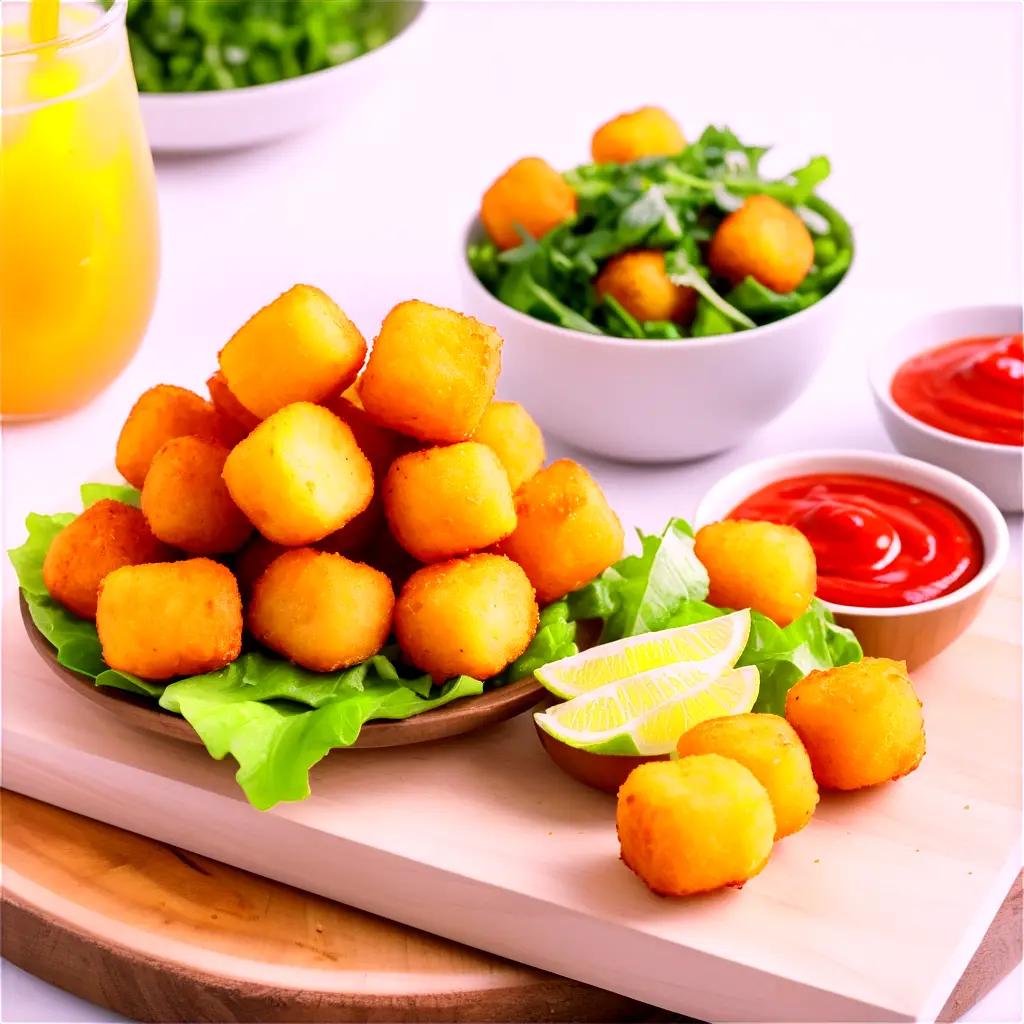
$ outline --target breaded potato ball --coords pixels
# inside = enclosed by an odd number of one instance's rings
[[[398,304],[385,317],[360,382],[360,399],[366,411],[377,423],[426,442],[444,443],[467,440],[477,428],[487,405],[492,400],[500,368],[501,338],[497,331],[473,318],[414,299]]]
[[[814,243],[807,227],[796,213],[771,196],[755,195],[747,198],[741,208],[728,215],[714,232],[708,252],[708,262],[713,272],[736,285],[749,276],[777,293],[788,293],[795,289],[806,277],[814,262]]]
[[[498,457],[490,447],[473,440],[444,447],[429,448],[402,456],[393,463],[384,481],[382,491],[386,515],[392,534],[407,551],[421,562],[434,562],[484,549],[511,534],[516,526],[516,514],[509,479]]]
[[[75,615],[87,619],[95,619],[99,584],[107,574],[122,566],[165,561],[172,557],[172,551],[153,535],[140,509],[111,499],[103,499],[90,506],[59,532],[53,540],[45,556],[42,569],[44,583],[51,596]]]
[[[515,531],[498,545],[498,550],[522,566],[534,587],[541,605],[546,605],[592,580],[622,556],[624,540],[622,527],[598,485],[583,467],[568,459],[562,459],[541,470],[519,488],[515,496],[517,523]]]
[[[237,552],[232,561],[232,566],[243,600],[248,601],[255,583],[273,560],[288,551],[296,549],[283,546],[268,540],[256,532],[243,547]]]
[[[265,537],[282,545],[297,546],[317,541],[345,525],[368,506],[375,492],[372,466],[357,445],[351,429],[325,407],[299,401],[271,415],[229,453],[222,473],[232,499]]]
[[[318,402],[344,391],[356,378],[366,357],[366,344],[360,332],[340,308],[320,289],[299,283],[260,310],[238,330],[219,353],[219,363],[229,388],[246,409],[262,420],[289,404],[301,401]]]
[[[717,754],[738,762],[751,771],[767,791],[772,803],[776,824],[775,840],[798,832],[809,822],[819,801],[819,794],[807,752],[793,728],[778,714],[750,713],[724,716],[703,721],[683,734],[676,745],[680,757],[708,754]]]
[[[675,155],[686,147],[686,141],[677,123],[665,110],[652,106],[646,106],[631,112],[621,114],[599,127],[592,137],[591,148],[592,157],[595,163],[627,163],[646,157]]]
[[[222,440],[222,426],[216,410],[212,404],[189,390],[171,385],[157,385],[143,393],[133,406],[122,428],[117,443],[115,462],[117,469],[132,486],[141,488],[154,455],[167,441],[177,437],[191,435],[214,441]]]
[[[603,267],[595,282],[596,291],[602,298],[609,296],[617,301],[627,312],[640,321],[670,321],[680,324],[689,324],[696,311],[697,293],[691,288],[674,284],[666,273],[664,252],[657,250],[634,250],[611,258]]]
[[[885,658],[870,658],[827,670],[813,671],[788,691],[785,715],[807,749],[818,785],[826,789],[853,790],[900,778],[917,768],[925,752],[925,735],[922,706],[908,676],[905,663]]]
[[[229,450],[218,443],[191,436],[171,439],[155,454],[142,489],[141,508],[155,536],[166,543],[193,555],[223,554],[238,550],[252,534],[252,525],[232,499],[222,478],[222,472]]]
[[[539,427],[524,407],[518,403],[509,401],[493,401],[487,407],[472,439],[489,447],[495,452],[505,469],[513,492],[540,470],[546,457],[545,441]]]
[[[235,660],[240,653],[243,627],[241,599],[235,577],[225,566],[204,557],[180,561],[120,567],[105,577],[100,587],[96,620],[104,661],[112,668],[154,680],[213,672]]]
[[[538,239],[576,214],[576,194],[560,173],[540,157],[527,157],[516,162],[493,182],[482,197],[480,217],[488,236],[503,250],[521,245],[523,239],[517,227],[521,227],[531,237]]]
[[[360,405],[349,397],[341,396],[323,404],[350,427],[358,445],[373,467],[375,479],[382,480],[393,460],[410,449],[412,442],[401,434],[375,423]]]
[[[491,554],[478,554],[427,566],[412,575],[401,590],[395,609],[395,634],[405,657],[439,684],[462,673],[483,680],[500,672],[524,652],[536,632],[539,611],[530,582],[520,567],[507,558]]]
[[[395,601],[390,582],[382,572],[334,553],[302,548],[284,553],[272,561],[255,584],[247,615],[248,629],[262,643],[301,666],[316,672],[333,672],[363,661],[381,650],[390,632]]]
[[[817,581],[816,564],[813,549],[803,534],[793,527],[764,521],[725,520],[702,527],[696,534],[695,553],[708,571],[710,582],[709,602],[718,606],[736,609],[750,608],[762,613],[783,627],[802,615],[808,608],[815,592]]]
[[[714,754],[701,754],[674,761],[657,761],[640,765],[632,771],[618,792],[616,818],[622,860],[654,893],[667,896],[683,896],[743,884],[761,871],[770,856],[777,827],[769,794],[749,769],[736,761]]]
[[[207,389],[211,400],[220,418],[223,438],[228,445],[232,446],[248,434],[259,423],[259,419],[245,408],[229,388],[223,374],[218,370],[207,379]]]

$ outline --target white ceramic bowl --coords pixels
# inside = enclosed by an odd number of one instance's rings
[[[476,277],[465,256],[466,244],[483,236],[476,217],[465,233],[460,261],[465,310],[497,328],[503,339],[501,387],[504,395],[524,402],[544,429],[582,449],[615,459],[651,463],[686,460],[718,453],[744,441],[788,407],[799,396],[827,356],[853,267],[830,294],[808,309],[770,325],[719,337],[649,341],[598,336],[556,326],[519,312],[496,299]]]
[[[922,461],[895,454],[845,450],[831,450],[796,453],[759,460],[731,472],[709,489],[696,509],[695,520],[697,527],[726,518],[742,501],[768,484],[787,478],[822,472],[842,472],[870,475],[899,481],[942,497],[960,509],[978,528],[983,544],[983,565],[977,576],[957,590],[933,600],[910,606],[890,608],[863,608],[826,602],[839,623],[854,629],[867,654],[905,660],[911,668],[925,662],[952,643],[975,618],[1007,562],[1009,550],[1009,533],[1005,520],[994,504],[981,490],[954,473]]]
[[[220,151],[259,145],[296,134],[338,114],[341,109],[361,100],[385,75],[422,20],[426,4],[421,0],[403,0],[399,31],[383,45],[341,65],[273,83],[227,90],[186,93],[140,93],[140,103],[149,143],[154,152],[179,153]]]
[[[1022,329],[1022,307],[1018,305],[985,305],[957,308],[931,314],[912,321],[894,336],[887,339],[872,352],[869,363],[869,375],[875,400],[890,439],[901,452],[951,470],[978,486],[1005,512],[1020,512],[1024,506],[1022,472],[1024,449],[962,438],[930,426],[911,416],[895,403],[891,394],[891,383],[898,368],[908,359],[924,351],[964,337],[1020,333]]]

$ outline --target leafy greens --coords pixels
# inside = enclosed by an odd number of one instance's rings
[[[563,176],[577,194],[577,216],[535,240],[524,232],[522,245],[501,252],[491,240],[471,241],[466,255],[477,277],[500,301],[524,313],[555,324],[588,333],[653,340],[720,335],[766,324],[808,308],[831,291],[846,273],[853,259],[852,231],[846,220],[814,192],[831,172],[828,159],[818,155],[780,180],[767,179],[759,169],[766,148],[745,145],[727,128],[711,127],[678,155],[638,160],[628,164],[589,164],[572,169]],[[724,217],[754,193],[770,195],[797,211],[814,238],[815,261],[806,279],[791,293],[778,294],[749,277],[734,287],[712,275],[702,251]],[[667,273],[675,283],[693,288],[698,294],[696,315],[688,327],[665,321],[638,322],[613,299],[600,299],[593,284],[605,259],[639,247],[665,251]]]

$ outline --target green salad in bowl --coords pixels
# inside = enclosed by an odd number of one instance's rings
[[[816,192],[831,172],[827,157],[818,156],[781,178],[770,178],[760,170],[766,147],[745,144],[728,128],[710,126],[690,144],[664,110],[648,107],[613,119],[596,132],[592,145],[593,162],[560,173],[535,156],[514,163],[484,194],[480,212],[481,230],[470,234],[466,257],[475,276],[498,301],[529,316],[575,331],[618,338],[670,340],[730,334],[769,324],[811,307],[835,288],[852,264],[854,244],[850,223]]]

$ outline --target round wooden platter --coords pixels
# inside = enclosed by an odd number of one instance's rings
[[[400,746],[449,738],[509,719],[534,707],[546,693],[532,676],[474,697],[468,697],[404,720],[379,720],[365,723],[353,747],[362,749]],[[59,664],[55,649],[33,623],[24,595],[19,595],[22,618],[32,645],[58,678],[80,694],[133,727],[198,744],[202,742],[189,723],[180,716],[163,710],[153,701],[112,687],[97,687],[92,679]]]
[[[612,1021],[673,1019],[644,1004],[500,959],[6,791],[3,795],[3,955],[24,969],[79,996],[133,1018],[149,1021]]]

